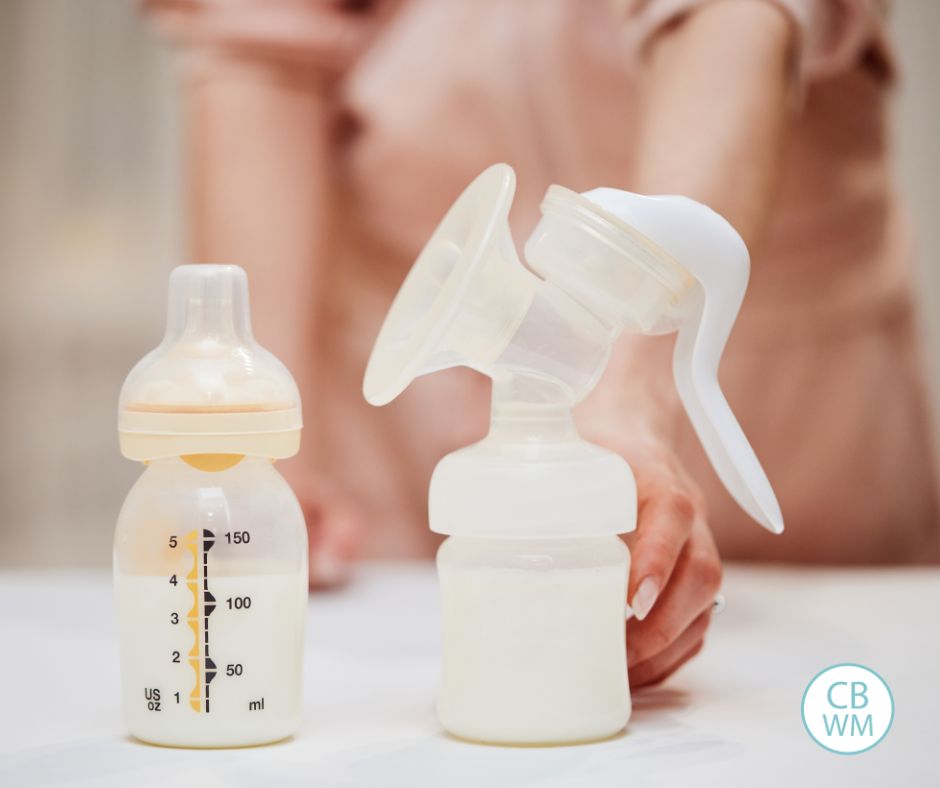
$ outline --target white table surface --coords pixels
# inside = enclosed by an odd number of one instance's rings
[[[624,735],[603,743],[555,748],[510,748],[469,744],[446,737],[438,727],[433,710],[439,660],[438,588],[429,564],[365,565],[347,589],[311,597],[307,632],[305,722],[300,734],[280,745],[236,750],[199,751],[159,748],[138,743],[124,733],[120,716],[118,658],[110,577],[103,573],[0,573],[0,786],[174,786],[360,786],[396,788],[486,786],[747,786],[940,785],[940,570],[794,570],[729,567],[725,581],[726,611],[716,619],[705,652],[662,687],[634,694],[634,715]],[[897,707],[893,727],[879,746],[858,756],[838,756],[812,743],[801,722],[800,707],[804,686],[824,667],[849,660],[877,670],[891,686]]]

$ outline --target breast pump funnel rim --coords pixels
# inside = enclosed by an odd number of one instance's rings
[[[476,178],[455,201],[426,244],[402,284],[384,320],[367,365],[363,385],[365,400],[378,407],[392,401],[417,377],[460,364],[485,370],[501,352],[528,302],[531,288],[524,276],[512,276],[514,269],[495,258],[515,254],[502,238],[515,188],[515,173],[506,165],[493,165]],[[505,269],[504,285],[513,290],[517,303],[506,303],[499,288],[491,289],[490,284],[498,276],[485,276],[487,266]],[[489,298],[491,302],[483,308],[492,320],[474,321],[474,305]]]
[[[515,387],[504,387],[535,403],[554,400],[555,404],[572,405],[590,390],[606,363],[609,341],[608,328],[567,295],[542,281],[519,262],[507,221],[515,187],[515,174],[510,166],[497,163],[478,176],[455,201],[419,255],[400,288],[381,327],[366,369],[362,390],[369,404],[384,405],[399,395],[414,378],[451,367],[467,366],[491,377],[511,375],[519,380]]]

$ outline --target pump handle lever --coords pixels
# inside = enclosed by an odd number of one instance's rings
[[[674,350],[673,372],[678,392],[695,430],[717,474],[732,497],[754,519],[773,534],[784,530],[782,514],[769,480],[721,390],[718,380],[719,361],[743,300],[749,277],[750,263],[747,249],[741,237],[721,215],[702,204],[683,196],[643,196],[616,189],[602,188],[586,192],[583,196],[638,231],[690,273],[697,280],[682,304],[684,314]]]

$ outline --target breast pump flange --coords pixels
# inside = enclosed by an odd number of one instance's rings
[[[443,613],[443,664],[437,711],[444,727],[458,737],[490,743],[534,745],[596,740],[622,730],[630,715],[624,632],[629,554],[619,536],[636,527],[636,490],[632,472],[624,458],[579,438],[571,409],[594,388],[605,368],[614,339],[624,330],[653,334],[678,329],[673,371],[682,401],[719,476],[740,505],[769,531],[782,531],[782,517],[770,484],[717,385],[717,364],[746,289],[749,261],[743,242],[726,221],[707,207],[682,197],[646,197],[608,188],[580,194],[552,186],[542,203],[542,218],[526,245],[527,270],[518,259],[507,222],[516,179],[509,165],[497,164],[484,171],[453,204],[406,277],[378,335],[364,378],[364,397],[375,406],[392,401],[416,377],[455,366],[472,368],[493,378],[490,433],[481,441],[443,457],[432,475],[429,494],[429,527],[448,537],[437,554]]]

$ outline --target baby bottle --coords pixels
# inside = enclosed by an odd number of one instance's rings
[[[221,747],[262,744],[290,736],[299,726],[302,700],[301,673],[307,594],[307,545],[303,513],[289,486],[273,466],[274,460],[294,455],[300,446],[301,412],[298,390],[287,368],[256,343],[251,333],[246,273],[237,266],[191,265],[175,268],[170,277],[167,329],[162,343],[135,366],[124,383],[119,403],[119,432],[122,454],[147,466],[124,502],[118,519],[114,547],[114,572],[119,624],[124,715],[128,729],[136,738],[156,744],[189,747]]]
[[[749,262],[744,244],[726,221],[703,205],[680,197],[651,198],[607,188],[580,194],[552,185],[542,204],[543,217],[525,246],[528,269],[518,259],[507,220],[516,181],[508,165],[493,165],[461,194],[424,248],[399,291],[376,340],[362,386],[366,400],[380,406],[394,399],[418,376],[461,365],[488,375],[493,381],[490,431],[483,440],[445,456],[433,471],[429,494],[429,528],[448,537],[437,554],[443,618],[443,660],[437,712],[443,727],[456,736],[480,742],[529,745],[572,743],[611,737],[627,724],[631,709],[626,659],[627,584],[631,557],[620,535],[636,528],[637,498],[633,473],[623,457],[580,438],[572,410],[594,388],[606,366],[612,344],[621,332],[658,333],[679,330],[674,357],[675,384],[688,414],[719,476],[742,507],[767,529],[778,533],[784,526],[772,488],[718,386],[717,366],[746,287]]]

